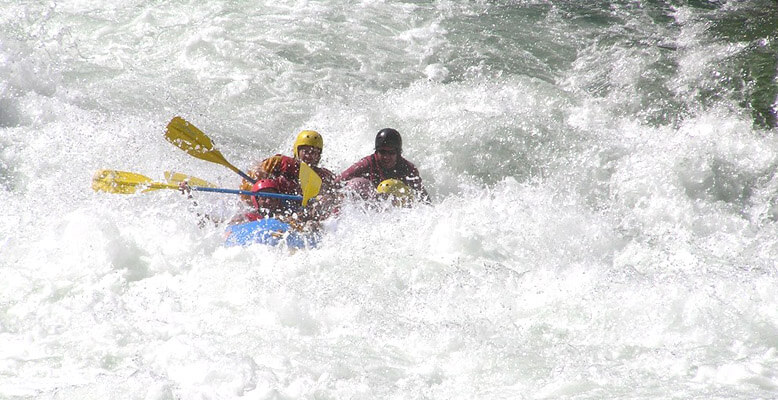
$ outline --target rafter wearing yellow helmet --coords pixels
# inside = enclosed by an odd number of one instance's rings
[[[279,154],[269,157],[255,164],[250,168],[249,173],[253,178],[266,179],[281,179],[282,187],[293,189],[294,193],[301,190],[298,179],[300,161],[306,163],[322,179],[320,194],[326,194],[334,191],[334,181],[335,175],[327,169],[318,166],[322,153],[324,143],[322,135],[314,130],[302,130],[297,135],[292,145],[293,158]],[[241,187],[250,187],[249,181],[244,181]],[[247,203],[251,201],[250,197],[244,199]]]
[[[376,192],[383,197],[391,199],[393,205],[398,206],[410,206],[413,199],[412,195],[412,191],[410,187],[400,180],[396,179],[386,179],[379,184],[376,189]]]
[[[302,130],[297,136],[293,145],[293,153],[295,158],[300,158],[299,151],[299,146],[310,146],[322,150],[324,145],[322,136],[316,131],[312,130]]]

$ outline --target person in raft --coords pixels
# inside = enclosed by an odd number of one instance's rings
[[[291,228],[298,231],[309,232],[313,232],[319,229],[320,225],[318,221],[307,220],[301,219],[297,213],[297,207],[290,207],[287,202],[276,197],[271,197],[259,195],[251,195],[251,207],[247,210],[240,212],[229,220],[228,224],[232,225],[246,223],[271,218],[287,224]],[[260,193],[281,193],[281,185],[277,179],[259,179],[250,189],[250,191]],[[215,218],[210,215],[197,213],[201,218],[197,225],[204,227],[206,221],[211,221],[215,223],[219,223],[225,220],[221,218]],[[193,199],[190,189],[187,182],[182,182],[178,185],[181,192],[187,195],[189,199]],[[197,207],[197,203],[193,201],[193,205]]]
[[[322,180],[321,193],[328,193],[334,190],[335,175],[330,170],[318,166],[323,150],[323,138],[318,132],[311,130],[303,130],[297,136],[293,144],[293,157],[277,154],[252,165],[246,173],[254,179],[275,179],[279,181],[281,193],[292,194],[301,194],[299,179],[299,161],[304,162],[316,172]],[[252,183],[243,179],[240,190],[251,190]],[[253,200],[247,195],[244,199],[249,203]]]
[[[416,198],[425,203],[430,203],[430,199],[417,169],[411,162],[402,157],[402,139],[400,134],[397,130],[390,128],[384,128],[379,131],[375,138],[374,153],[361,159],[337,176],[335,182],[342,185],[346,188],[352,188],[357,191],[366,186],[366,179],[374,191],[381,182],[390,179],[397,179],[412,189]],[[369,197],[373,193],[366,192],[363,197]]]
[[[320,161],[323,149],[323,138],[318,132],[311,130],[303,130],[297,136],[293,144],[293,158],[279,154],[274,155],[255,164],[246,173],[254,179],[273,179],[278,182],[278,193],[297,195],[302,193],[299,180],[300,162],[304,162],[316,172],[322,180],[320,194],[332,194],[335,190],[335,175],[329,170],[318,165]],[[252,183],[244,179],[241,184],[240,189],[252,191]],[[248,204],[253,204],[253,196],[242,195],[242,199]],[[285,206],[292,208],[290,203]]]
[[[283,200],[275,197],[259,196],[250,196],[251,208],[245,210],[236,215],[229,220],[229,224],[241,223],[254,221],[265,218],[273,218],[278,219],[291,217],[293,211],[286,207]],[[275,180],[271,179],[259,179],[249,190],[253,192],[279,193],[280,184]],[[187,198],[192,200],[192,205],[196,207],[198,205],[191,193],[191,189],[187,181],[184,181],[179,184],[179,190],[188,197]],[[223,222],[224,218],[215,218],[210,215],[197,213],[197,215],[203,218],[202,222],[206,220],[210,220],[214,222]]]
[[[388,179],[381,182],[376,188],[376,198],[380,200],[387,201],[394,207],[402,207],[407,208],[411,207],[414,200],[412,190],[408,185],[397,179]]]
[[[236,224],[250,222],[260,220],[266,218],[273,218],[285,221],[290,218],[289,211],[282,200],[274,197],[256,196],[250,196],[253,207],[245,213],[235,216],[230,222],[230,224]],[[249,189],[254,192],[271,193],[279,193],[280,186],[277,180],[271,179],[260,179]]]

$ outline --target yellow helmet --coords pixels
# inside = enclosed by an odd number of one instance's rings
[[[411,191],[410,187],[403,182],[397,179],[386,179],[377,186],[376,191],[380,194],[391,195],[398,199],[408,199],[411,195]]]
[[[302,130],[297,136],[294,143],[293,148],[293,153],[295,158],[299,157],[298,156],[298,146],[311,146],[319,149],[323,149],[323,139],[321,135],[317,132],[312,130]]]

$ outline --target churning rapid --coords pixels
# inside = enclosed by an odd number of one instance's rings
[[[778,80],[778,3],[771,0],[573,2],[569,1],[264,1],[0,1],[0,399],[531,399],[778,398]],[[224,225],[199,224],[198,212],[229,215],[237,209],[234,194],[195,193],[196,206],[174,189],[127,195],[93,192],[91,178],[100,169],[132,171],[163,182],[165,170],[190,174],[226,188],[238,188],[240,177],[223,166],[193,158],[163,140],[165,125],[176,115],[189,120],[212,138],[227,160],[242,169],[274,153],[289,154],[297,131],[314,128],[324,136],[323,166],[338,173],[371,152],[376,131],[389,126],[403,133],[403,155],[418,167],[433,204],[380,212],[347,203],[337,219],[329,220],[319,248],[296,251],[270,246],[224,247]]]

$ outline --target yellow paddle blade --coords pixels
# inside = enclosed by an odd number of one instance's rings
[[[299,179],[303,194],[302,205],[305,207],[310,199],[318,195],[321,187],[322,181],[316,172],[304,162],[300,162],[300,168]]]
[[[207,161],[224,165],[236,172],[240,173],[240,171],[226,160],[219,150],[215,149],[212,140],[196,127],[182,118],[177,116],[172,119],[167,126],[165,134],[165,139],[177,147],[183,150],[194,157]]]
[[[92,180],[92,186],[93,190],[100,192],[116,193],[121,194],[130,194],[134,193],[148,185],[151,181],[151,179],[143,175],[127,172],[112,170],[100,170],[95,173]]]
[[[209,187],[216,187],[216,185],[202,179],[180,173],[165,171],[165,178],[167,182],[172,183],[178,184],[182,182],[187,182],[190,186]]]
[[[144,192],[152,190],[163,189],[178,189],[178,185],[154,182],[148,177],[135,173],[123,171],[111,170],[100,170],[95,173],[92,182],[92,187],[94,191],[121,194],[131,194],[140,191]]]

